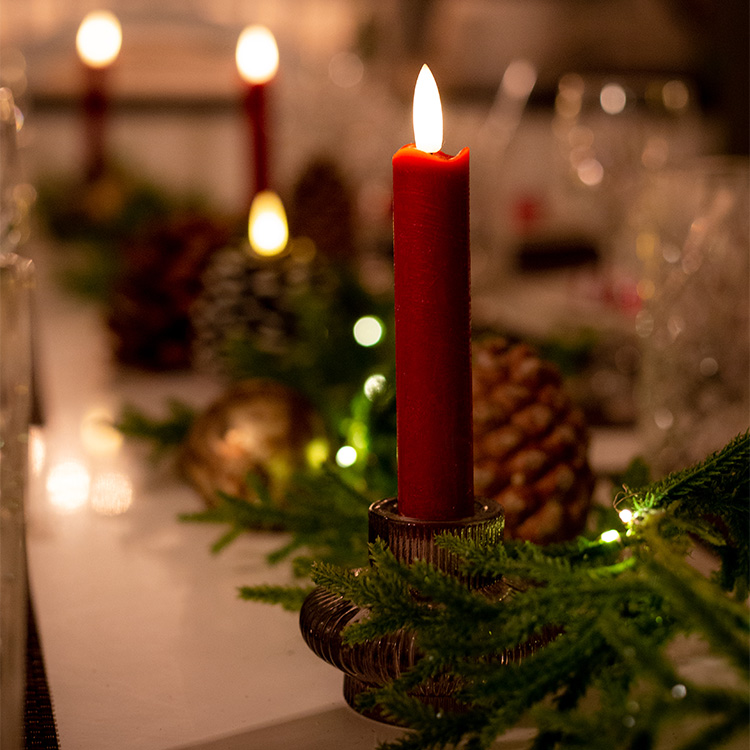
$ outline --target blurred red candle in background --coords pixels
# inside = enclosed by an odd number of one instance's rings
[[[398,506],[400,515],[426,520],[453,520],[473,515],[474,503],[473,476],[470,296],[469,215],[469,151],[466,147],[454,158],[442,152],[442,112],[437,87],[427,65],[422,67],[415,90],[414,109],[415,144],[404,146],[393,156],[395,313],[398,470]]]
[[[86,15],[79,26],[76,36],[76,48],[85,72],[85,88],[82,102],[84,117],[84,143],[85,147],[84,166],[86,178],[92,181],[98,178],[104,172],[106,160],[106,120],[109,103],[107,88],[108,71],[118,57],[122,43],[122,31],[118,18],[108,11],[94,11]]]
[[[236,62],[239,73],[245,85],[243,101],[243,105],[250,136],[249,152],[250,156],[250,187],[248,206],[255,195],[269,188],[269,148],[267,103],[269,83],[277,73],[279,61],[279,54],[274,36],[266,27],[254,25],[246,27],[240,35],[236,49]]]

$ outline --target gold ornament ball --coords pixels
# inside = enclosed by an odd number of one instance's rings
[[[247,479],[249,475],[256,474],[268,488],[273,499],[281,502],[290,477],[297,470],[321,463],[327,453],[328,445],[322,420],[304,396],[293,389],[269,379],[249,379],[234,385],[196,419],[183,446],[180,458],[180,468],[209,506],[217,506],[219,491],[253,502],[259,501]]]

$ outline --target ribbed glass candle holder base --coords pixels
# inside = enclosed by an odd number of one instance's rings
[[[348,704],[363,715],[382,721],[391,721],[377,710],[367,711],[359,707],[357,698],[364,691],[381,686],[397,678],[415,664],[420,655],[413,632],[401,630],[379,639],[357,644],[343,643],[342,634],[345,627],[367,617],[369,612],[319,586],[306,598],[300,613],[300,625],[304,640],[315,654],[344,673],[344,697]],[[504,599],[512,589],[502,581],[464,577],[459,570],[459,558],[434,543],[439,534],[448,532],[491,545],[500,543],[503,537],[504,517],[502,508],[495,503],[476,502],[474,516],[454,521],[429,521],[399,516],[395,498],[373,503],[369,512],[369,541],[383,540],[399,561],[409,564],[418,559],[429,562],[441,570],[462,580],[473,590],[480,590],[493,599]],[[447,675],[418,686],[413,694],[425,703],[445,712],[458,711],[466,706],[454,698],[460,683],[455,677]],[[514,662],[529,654],[543,642],[539,639],[499,655],[499,664]]]

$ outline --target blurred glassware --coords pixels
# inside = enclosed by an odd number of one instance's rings
[[[31,402],[31,291],[34,279],[33,263],[13,252],[18,239],[15,229],[18,217],[17,187],[18,183],[18,159],[16,145],[15,105],[8,89],[0,88],[0,262],[0,747],[4,750],[20,750],[23,745],[23,726],[26,670],[27,600],[24,505],[27,480]]]
[[[17,202],[14,195],[19,179],[17,136],[17,122],[14,98],[10,89],[0,86],[0,242],[4,247],[17,221]]]
[[[30,299],[33,280],[33,265],[30,261],[10,252],[1,252],[0,257],[0,747],[4,750],[16,750],[22,748],[26,657],[27,594],[25,542],[24,503],[27,481],[31,380],[31,336]]]
[[[18,134],[23,125],[23,115],[18,108],[11,89],[7,87],[0,87],[0,241],[2,245],[0,252],[7,252],[23,243],[30,233],[31,209],[36,199],[36,191],[32,185],[24,182],[22,173]]]
[[[562,162],[561,193],[573,209],[577,206],[581,212],[588,212],[592,228],[600,234],[603,252],[612,252],[612,243],[619,234],[625,211],[637,193],[643,173],[662,169],[671,164],[678,164],[700,153],[701,128],[695,127],[698,114],[697,98],[690,81],[680,78],[627,75],[582,75],[570,72],[559,79],[554,108],[553,133]]]
[[[637,290],[644,304],[636,319],[636,330],[643,348],[640,390],[640,424],[644,448],[657,477],[697,461],[748,427],[750,415],[749,381],[750,364],[749,299],[750,250],[748,160],[716,157],[681,169],[656,171],[643,189],[634,214],[638,229],[634,246],[642,268]]]

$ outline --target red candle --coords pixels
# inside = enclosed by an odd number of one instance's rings
[[[395,312],[398,469],[398,507],[401,515],[427,520],[453,520],[473,515],[474,503],[473,478],[469,232],[469,151],[466,147],[454,158],[442,152],[442,116],[437,88],[427,66],[423,66],[415,91],[414,115],[416,144],[404,146],[393,156]],[[430,127],[437,131],[433,142],[428,141]]]
[[[85,70],[85,91],[83,99],[85,150],[85,170],[87,179],[93,180],[101,176],[105,166],[105,126],[108,107],[107,84],[108,71],[119,55],[122,42],[122,33],[119,21],[113,14],[107,11],[95,11],[88,14],[80,24],[76,37],[76,48]]]
[[[250,186],[249,205],[256,194],[269,188],[269,152],[267,118],[268,85],[277,72],[279,59],[278,50],[274,36],[267,28],[260,26],[249,26],[243,30],[238,40],[236,51],[236,61],[238,70],[245,84],[243,104],[247,124],[249,128]]]
[[[243,101],[243,105],[250,136],[249,141],[251,145],[249,150],[251,163],[249,170],[252,176],[250,182],[251,197],[269,188],[267,121],[266,92],[267,84],[250,84],[246,86]]]
[[[85,66],[86,87],[82,102],[84,122],[84,168],[86,179],[92,181],[98,179],[104,172],[106,158],[105,153],[105,124],[108,107],[108,98],[106,92],[107,68],[94,68]]]

